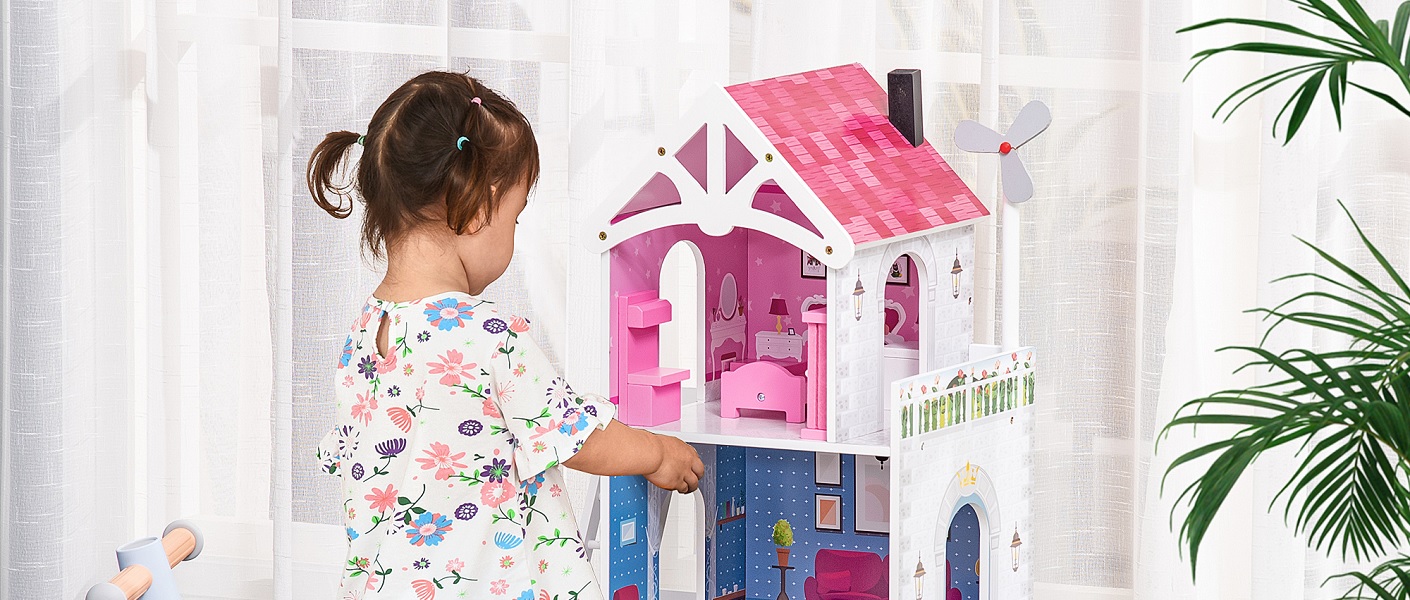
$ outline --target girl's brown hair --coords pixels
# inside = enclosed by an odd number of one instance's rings
[[[365,205],[362,239],[374,257],[382,258],[384,248],[417,224],[427,221],[443,203],[446,223],[456,234],[474,233],[492,217],[504,194],[520,182],[533,186],[539,174],[538,148],[529,122],[513,103],[466,74],[432,71],[412,78],[392,93],[372,115],[365,138],[348,131],[331,132],[314,148],[306,169],[307,185],[317,205],[340,220],[351,214],[354,189]],[[362,138],[364,149],[353,183],[338,182],[348,150]]]

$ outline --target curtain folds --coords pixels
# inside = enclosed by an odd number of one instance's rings
[[[926,137],[992,208],[1000,192],[993,158],[962,153],[949,142],[956,122],[972,118],[1001,129],[1029,99],[1050,104],[1054,126],[1021,151],[1038,190],[1013,227],[991,222],[980,231],[976,303],[978,341],[997,340],[1009,326],[1047,356],[1039,402],[1035,532],[1023,536],[1036,576],[1034,598],[1322,598],[1321,579],[1344,566],[1307,549],[1267,507],[1294,458],[1271,459],[1239,490],[1205,551],[1196,585],[1171,533],[1170,506],[1189,474],[1161,480],[1172,457],[1220,431],[1155,440],[1180,403],[1205,392],[1252,382],[1218,346],[1256,341],[1265,326],[1241,310],[1278,303],[1297,289],[1266,283],[1283,274],[1321,268],[1292,236],[1299,235],[1369,267],[1335,201],[1343,199],[1395,264],[1410,265],[1410,121],[1354,95],[1341,132],[1323,104],[1286,148],[1267,134],[1280,103],[1252,103],[1226,124],[1206,118],[1223,95],[1277,65],[1233,60],[1213,63],[1182,83],[1191,50],[1255,35],[1238,29],[1176,36],[1181,26],[1217,16],[1269,16],[1306,24],[1286,0],[533,0],[221,0],[0,0],[0,135],[0,264],[0,598],[74,598],[116,571],[113,548],[183,517],[205,528],[206,552],[176,570],[185,598],[327,598],[341,569],[343,542],[336,480],[318,474],[311,449],[333,419],[328,374],[350,310],[376,286],[380,269],[357,250],[357,219],[335,220],[313,205],[301,183],[307,154],[329,130],[363,131],[375,107],[401,82],[428,68],[468,72],[507,94],[531,118],[545,168],[523,218],[514,263],[487,294],[542,326],[545,349],[570,376],[594,363],[568,333],[601,327],[582,306],[597,261],[570,241],[612,187],[622,162],[652,142],[707,87],[859,61],[879,79],[894,67],[923,69]],[[1004,230],[1020,234],[1020,294],[1006,299],[998,288]],[[1288,331],[1275,340],[1285,344],[1335,344]],[[1394,1],[1367,1],[1371,14],[1390,16]],[[1019,303],[1018,324],[1000,322],[1008,302]],[[582,506],[591,486],[578,477],[571,492]]]

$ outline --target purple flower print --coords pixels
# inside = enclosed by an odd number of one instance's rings
[[[430,566],[430,562],[427,558],[423,557],[418,559],[412,563],[413,568],[420,570],[424,570]]]
[[[592,405],[587,405],[582,409],[589,414],[594,417],[598,416],[596,407]]]
[[[464,326],[464,321],[472,320],[473,310],[469,304],[460,302],[453,298],[447,298],[437,302],[425,304],[424,312],[430,324],[444,331],[450,331],[455,328]]]
[[[393,385],[387,391],[388,396],[393,397],[399,397],[401,391],[399,386]]]
[[[352,359],[353,351],[353,341],[349,335],[345,340],[345,344],[340,357],[339,362],[339,367],[347,367]]]
[[[423,331],[418,333],[416,337],[416,341],[423,343],[427,342],[431,337],[431,333],[428,331]]]
[[[359,373],[363,374],[367,380],[373,379],[376,375],[376,361],[372,355],[368,355],[361,360],[358,365]]]
[[[502,333],[508,329],[508,325],[502,320],[498,318],[490,318],[484,322],[483,327],[486,332],[493,334],[498,334]]]
[[[482,466],[481,476],[486,478],[492,482],[499,482],[504,480],[508,473],[508,468],[507,461],[493,457],[491,464]]]
[[[473,503],[466,502],[455,509],[454,514],[455,518],[460,520],[467,521],[473,519],[478,512],[478,506]]]
[[[462,434],[466,436],[472,437],[479,434],[483,430],[483,426],[479,421],[471,419],[463,422],[458,426],[458,431]]]
[[[339,428],[338,451],[338,458],[349,457],[356,450],[359,444],[358,439],[361,433],[350,425],[345,425]]]
[[[350,471],[352,476],[355,480],[361,480],[365,473],[364,467],[359,463],[355,463]]]
[[[394,438],[382,442],[376,445],[375,448],[379,455],[385,458],[390,458],[396,456],[406,449],[406,440],[403,438]]]

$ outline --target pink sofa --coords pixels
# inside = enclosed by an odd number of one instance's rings
[[[889,586],[887,578],[889,557],[884,558],[874,553],[823,549],[818,551],[815,560],[814,575],[807,578],[804,583],[805,600],[887,600],[889,596]]]

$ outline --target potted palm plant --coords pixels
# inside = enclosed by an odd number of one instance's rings
[[[787,520],[781,519],[774,524],[772,538],[777,547],[778,566],[787,568],[790,551],[789,547],[794,543],[792,527]]]
[[[1195,568],[1199,549],[1218,510],[1247,469],[1270,450],[1297,448],[1300,463],[1275,497],[1291,526],[1315,548],[1361,561],[1380,560],[1382,564],[1368,571],[1341,574],[1355,585],[1341,598],[1405,599],[1410,593],[1410,555],[1389,555],[1410,539],[1410,286],[1346,211],[1363,245],[1375,261],[1378,273],[1363,273],[1312,244],[1302,241],[1329,267],[1325,272],[1297,273],[1281,279],[1309,282],[1309,289],[1272,308],[1256,309],[1270,324],[1260,344],[1221,349],[1249,355],[1245,367],[1268,371],[1268,381],[1248,388],[1221,391],[1186,403],[1162,432],[1201,426],[1232,426],[1237,432],[1177,456],[1167,472],[1201,465],[1205,469],[1178,497],[1175,511],[1185,511],[1178,534]],[[1231,52],[1300,57],[1306,62],[1271,73],[1237,89],[1214,111],[1227,117],[1253,98],[1289,81],[1297,85],[1274,121],[1274,136],[1281,121],[1284,144],[1295,136],[1324,86],[1339,125],[1349,86],[1410,116],[1410,110],[1388,92],[1349,79],[1348,66],[1359,63],[1388,68],[1397,83],[1410,90],[1410,2],[1401,3],[1392,20],[1374,21],[1357,0],[1289,0],[1305,12],[1328,23],[1329,35],[1317,34],[1289,24],[1259,19],[1222,18],[1190,26],[1181,32],[1223,25],[1248,26],[1293,37],[1295,43],[1244,42],[1197,52],[1195,68],[1211,57]],[[1283,327],[1304,327],[1342,337],[1347,343],[1327,351],[1268,348],[1268,333]]]

